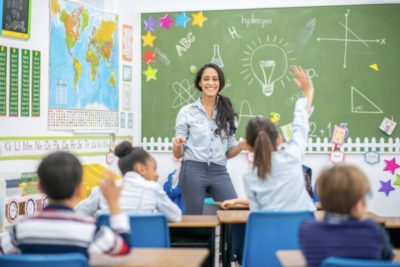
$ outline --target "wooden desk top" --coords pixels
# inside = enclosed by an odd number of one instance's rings
[[[240,204],[237,204],[233,205],[227,205],[227,210],[249,210],[249,205]],[[320,202],[316,202],[314,203],[318,211],[323,209],[321,204]],[[218,207],[222,207],[221,206],[223,202],[215,202],[215,203]]]
[[[240,204],[237,204],[233,205],[227,205],[227,210],[249,210],[249,205]],[[221,206],[223,202],[215,202],[215,203],[218,207],[222,207]]]
[[[371,212],[367,212],[365,218],[366,219],[371,219],[380,224],[384,224],[386,221],[386,219],[382,217],[380,217],[375,214]],[[318,210],[314,212],[315,218],[318,220],[322,220],[324,217],[325,211],[321,210]]]
[[[250,212],[250,210],[218,210],[217,213],[218,219],[219,219],[221,223],[246,223],[247,221],[248,216]]]
[[[385,223],[385,228],[391,228],[393,229],[400,228],[400,217],[381,217],[386,220]]]
[[[219,210],[218,212],[217,210],[218,219],[219,219],[221,223],[246,223],[247,221],[248,216],[250,212],[249,210]],[[383,224],[385,223],[387,219],[383,217],[380,217],[371,212],[367,212],[366,217],[366,218],[371,219],[372,219],[378,223]],[[318,220],[322,220],[324,217],[325,211],[322,210],[318,210],[314,212],[315,218]],[[398,229],[399,227],[400,229],[400,217],[391,217],[396,219],[393,219],[393,225],[396,225]],[[390,228],[396,228],[394,226]]]
[[[276,252],[276,255],[282,267],[306,267],[307,265],[306,261],[301,250],[280,250]]]
[[[196,227],[200,228],[207,227],[215,227],[219,225],[220,223],[217,216],[213,215],[184,215],[181,222],[169,222],[169,227]]]
[[[94,254],[90,254],[90,267],[103,267],[107,266],[118,267],[136,266],[145,267],[196,267],[201,266],[209,254],[208,248],[166,248],[162,249],[158,248],[135,248],[131,250],[129,254],[122,256],[114,256]]]

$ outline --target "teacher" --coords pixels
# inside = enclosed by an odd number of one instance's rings
[[[218,94],[225,87],[225,80],[224,75],[220,68],[214,64],[205,64],[198,72],[193,83],[197,89],[202,92],[202,96],[194,103],[182,107],[177,116],[175,129],[176,131],[176,137],[173,142],[173,155],[178,159],[183,157],[182,166],[179,176],[179,185],[184,200],[185,212],[188,215],[202,215],[205,192],[209,193],[215,201],[221,201],[238,198],[226,168],[227,160],[236,156],[242,151],[244,141],[236,145],[235,139],[235,135],[237,128],[237,114],[234,110],[229,98]]]

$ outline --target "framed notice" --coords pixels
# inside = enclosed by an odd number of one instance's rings
[[[2,35],[20,38],[26,39],[30,39],[31,14],[32,0],[0,0],[0,29]]]
[[[128,111],[132,110],[131,109],[131,85],[129,84],[123,84],[123,110]]]

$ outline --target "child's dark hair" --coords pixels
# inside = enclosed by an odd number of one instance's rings
[[[118,164],[119,167],[123,175],[130,171],[133,171],[133,169],[136,163],[140,163],[144,165],[145,165],[147,160],[151,158],[151,155],[143,149],[139,147],[133,147],[130,142],[126,141],[124,141],[115,148],[115,155],[119,157],[120,158]]]
[[[49,198],[56,200],[62,200],[71,198],[76,188],[78,187],[82,180],[82,166],[78,159],[72,154],[65,152],[56,152],[44,158],[40,164],[37,172],[39,179],[39,183],[42,190]]]
[[[277,150],[276,146],[276,142],[278,137],[278,133],[275,126],[269,119],[261,117],[257,117],[249,121],[248,125],[246,126],[245,135],[247,143],[253,148],[254,156],[253,169],[257,167],[258,171],[257,176],[262,180],[266,180],[266,174],[270,174],[272,169],[271,162],[272,152]]]
[[[216,137],[219,135],[222,139],[222,132],[225,132],[226,136],[224,137],[227,138],[235,133],[236,133],[237,128],[235,125],[235,117],[237,120],[238,116],[235,111],[229,98],[218,94],[219,97],[217,107],[217,115],[216,120],[217,128],[214,133]],[[195,77],[194,82],[195,87],[200,91],[203,89],[198,85],[201,80],[204,70],[208,68],[212,68],[216,70],[218,74],[219,84],[219,89],[218,93],[224,88],[225,84],[225,80],[224,75],[221,69],[215,64],[210,63],[203,66],[198,72]]]

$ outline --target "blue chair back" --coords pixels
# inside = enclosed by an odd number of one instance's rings
[[[321,267],[400,267],[400,262],[392,263],[394,262],[388,261],[379,260],[363,259],[354,259],[346,258],[334,257],[330,257],[326,259],[321,263]]]
[[[259,211],[250,213],[247,221],[244,248],[242,267],[270,266],[281,266],[276,256],[276,250],[293,250],[300,249],[299,242],[299,229],[301,224],[305,219],[314,217],[313,213],[309,211],[293,212],[276,212]]]
[[[131,247],[150,248],[170,248],[170,236],[169,232],[168,221],[165,215],[160,213],[144,215],[130,215],[131,239]],[[101,214],[97,219],[97,225],[105,225],[109,226],[109,214]]]
[[[65,254],[33,254],[11,255],[0,255],[0,266],[3,267],[68,267],[72,266],[77,267],[89,267],[88,259],[83,255],[79,253],[67,253]]]

